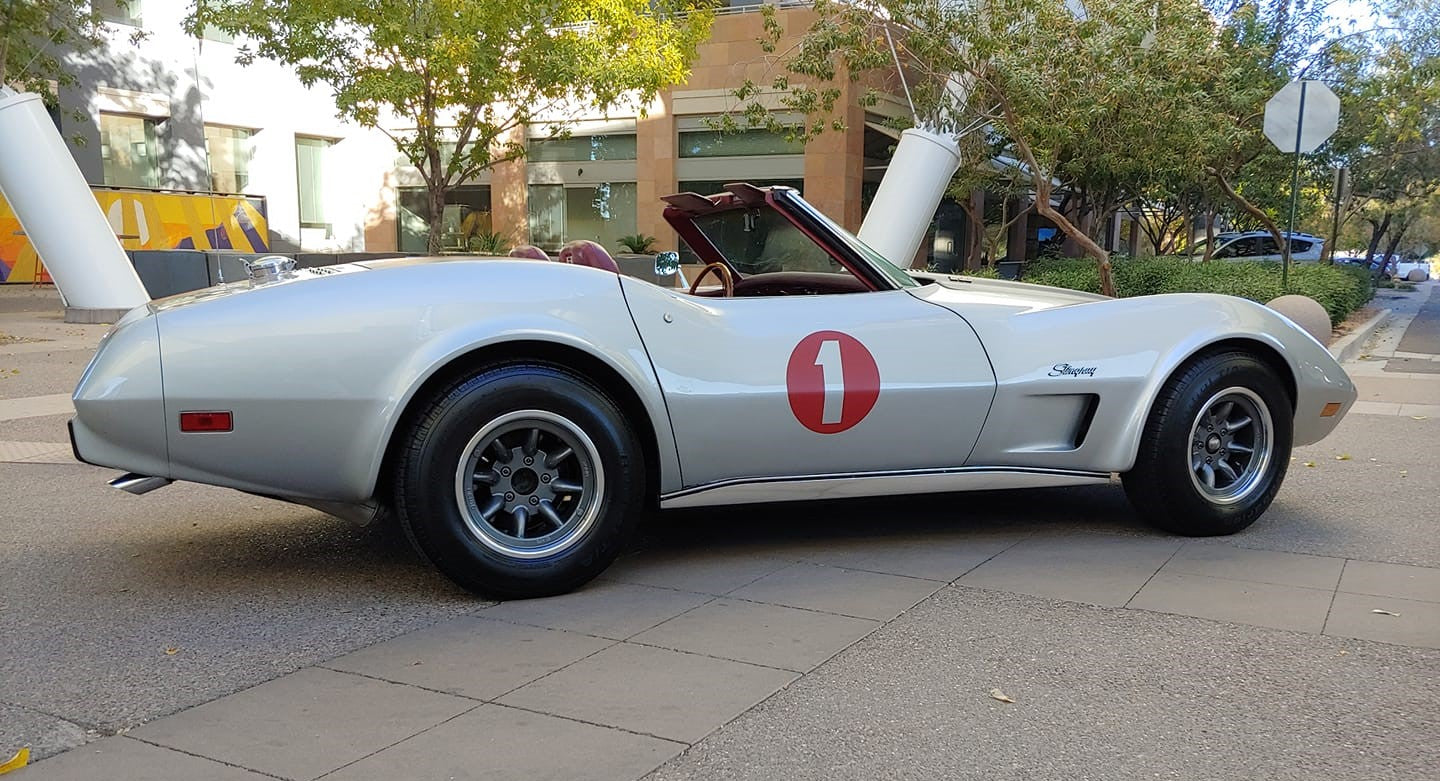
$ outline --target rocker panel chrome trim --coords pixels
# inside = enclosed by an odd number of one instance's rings
[[[915,493],[946,492],[1065,486],[1105,483],[1111,479],[1111,473],[1017,467],[962,467],[950,469],[838,474],[732,480],[700,486],[660,496],[660,506],[666,509],[732,504],[853,498]]]

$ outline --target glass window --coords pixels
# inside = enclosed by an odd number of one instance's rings
[[[141,0],[92,0],[92,7],[105,21],[134,26],[141,26]]]
[[[787,219],[769,207],[729,211],[695,218],[694,224],[741,274],[747,275],[789,271],[848,273],[838,262]]]
[[[544,249],[554,251],[568,241],[585,239],[595,241],[613,253],[620,250],[619,237],[636,233],[637,217],[637,190],[634,182],[610,182],[591,186],[531,185],[529,189],[529,215],[531,243]]]
[[[712,195],[726,191],[726,185],[730,182],[697,180],[679,181],[677,192],[691,192],[703,195]],[[751,178],[742,180],[759,187],[770,186],[785,186],[792,187],[799,191],[803,191],[803,180],[776,179],[764,180]],[[682,264],[703,264],[701,258],[687,245],[682,240],[679,250]]]
[[[597,135],[575,136],[554,139],[542,138],[530,139],[527,154],[530,160],[540,162],[568,162],[614,160],[634,160],[637,156],[636,136],[631,134]]]
[[[564,231],[566,198],[563,185],[530,185],[528,195],[528,212],[531,244],[549,250],[557,250],[564,242]]]
[[[200,36],[205,40],[220,43],[229,44],[233,44],[235,39],[234,35],[208,24],[203,29]]]
[[[300,222],[302,228],[323,228],[329,231],[331,225],[326,218],[325,201],[325,180],[328,158],[335,141],[330,139],[295,136]]]
[[[1264,237],[1258,241],[1258,250],[1250,254],[1261,255],[1277,255],[1282,252],[1273,237]]]
[[[105,185],[154,188],[159,186],[158,146],[156,138],[157,120],[143,117],[103,113],[99,116],[100,134],[100,148],[103,166],[103,180]]]
[[[216,192],[243,193],[249,186],[248,166],[252,153],[252,138],[255,132],[248,129],[209,125],[204,128],[210,172],[211,189]]]
[[[442,216],[442,229],[441,244],[444,251],[471,252],[470,244],[475,237],[493,230],[490,187],[483,185],[454,187],[446,193],[446,202]],[[397,199],[398,249],[411,252],[427,252],[430,220],[429,196],[425,188],[400,188]]]
[[[803,154],[805,145],[798,140],[787,140],[785,134],[764,129],[750,129],[727,133],[706,129],[702,130],[682,130],[679,134],[679,156],[683,158]]]

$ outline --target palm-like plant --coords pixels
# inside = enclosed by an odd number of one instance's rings
[[[641,234],[620,236],[617,241],[631,253],[642,254],[651,254],[653,245],[658,240],[653,236],[648,236]]]

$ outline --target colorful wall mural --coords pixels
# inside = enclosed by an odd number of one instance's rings
[[[128,250],[186,249],[261,252],[270,250],[266,202],[264,197],[92,187],[92,192],[123,247]],[[0,196],[0,282],[49,282],[50,278],[7,202]]]

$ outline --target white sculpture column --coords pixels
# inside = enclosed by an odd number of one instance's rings
[[[128,310],[147,302],[150,298],[37,94],[15,92],[0,86],[0,189],[66,302],[66,322],[90,323],[113,322]]]
[[[863,222],[858,237],[896,266],[908,268],[916,254],[952,178],[960,165],[960,150],[951,138],[913,127],[904,131]]]

